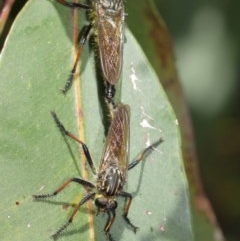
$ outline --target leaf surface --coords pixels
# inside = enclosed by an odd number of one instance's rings
[[[86,43],[81,60],[79,87],[75,83],[65,98],[59,91],[64,85],[72,66],[74,50],[71,31],[76,30],[76,26],[72,27],[73,17],[71,10],[55,2],[30,0],[16,19],[3,49],[0,60],[1,85],[0,92],[0,114],[1,118],[0,133],[0,172],[2,192],[2,199],[0,205],[1,222],[0,237],[4,240],[50,240],[49,236],[67,220],[73,210],[72,205],[77,203],[86,193],[84,188],[72,184],[56,197],[45,202],[33,202],[31,194],[51,193],[67,178],[82,175],[82,161],[77,144],[70,140],[66,144],[51,118],[50,111],[54,109],[67,129],[76,134],[80,133],[80,137],[88,146],[96,167],[99,164],[105,140],[105,124],[106,116],[102,108],[99,79],[96,74],[94,55]],[[165,141],[151,152],[144,161],[128,173],[127,191],[133,195],[133,200],[128,217],[140,228],[136,235],[127,226],[121,216],[125,200],[118,198],[119,206],[116,219],[110,232],[116,240],[159,240],[164,241],[176,240],[180,241],[193,240],[191,226],[187,184],[182,161],[178,127],[175,116],[157,77],[138,44],[126,27],[124,48],[122,82],[118,89],[121,101],[130,106],[131,114],[130,160],[134,160],[146,146],[162,137]],[[58,240],[90,240],[89,225],[89,211],[85,204],[79,211],[73,223]],[[94,216],[94,227],[95,240],[106,240],[103,231],[107,216]],[[96,178],[90,174],[89,179],[94,182]],[[83,19],[79,23],[81,29]],[[79,13],[84,16],[83,11]]]

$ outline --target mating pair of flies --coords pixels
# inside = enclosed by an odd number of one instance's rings
[[[111,227],[114,222],[116,216],[117,202],[117,197],[124,197],[126,201],[122,217],[128,225],[136,232],[138,228],[128,219],[128,214],[132,200],[132,195],[123,189],[127,179],[127,172],[133,168],[146,157],[149,152],[164,140],[160,139],[142,151],[138,158],[130,163],[128,159],[129,155],[130,119],[130,109],[128,105],[120,104],[115,105],[114,100],[115,88],[114,86],[117,82],[121,73],[122,64],[123,38],[124,9],[123,0],[92,0],[90,6],[85,4],[69,2],[62,0],[56,0],[67,7],[85,9],[89,11],[90,23],[84,30],[81,38],[77,55],[71,74],[63,90],[64,95],[71,86],[76,69],[83,47],[92,28],[97,31],[97,42],[99,46],[99,53],[105,84],[105,97],[109,103],[113,105],[112,114],[112,121],[107,135],[104,149],[98,170],[95,167],[87,146],[78,138],[66,129],[57,116],[55,112],[51,112],[55,122],[62,133],[63,134],[78,142],[82,147],[86,159],[93,173],[97,176],[96,184],[78,177],[71,178],[66,181],[57,189],[51,194],[33,195],[34,201],[42,200],[56,196],[66,187],[73,182],[77,183],[90,190],[75,207],[69,219],[51,236],[56,240],[72,222],[76,214],[81,206],[88,201],[93,200],[99,212],[106,213],[108,217],[104,229],[105,234],[108,240],[112,241],[114,240],[110,232]]]

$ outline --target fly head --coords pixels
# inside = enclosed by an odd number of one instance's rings
[[[95,205],[97,206],[98,210],[98,212],[107,212],[111,211],[111,212],[115,210],[116,209],[118,205],[116,200],[114,199],[116,198],[111,197],[107,197],[101,194],[99,194],[95,199]]]

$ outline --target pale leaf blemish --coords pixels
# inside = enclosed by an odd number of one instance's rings
[[[146,147],[149,147],[151,144],[149,136],[149,133],[147,133],[147,135],[145,143]]]
[[[163,233],[164,232],[166,231],[165,224],[167,220],[167,218],[165,217],[163,218],[163,222],[164,223],[160,224],[160,229]]]
[[[175,123],[178,127],[179,124],[178,119],[176,119],[175,122]]]
[[[152,213],[149,209],[148,211],[147,209],[146,214],[150,216],[151,214],[152,216]]]
[[[149,115],[145,112],[145,110],[143,106],[140,106],[141,112],[144,117],[146,117],[151,120],[154,120],[154,118]]]
[[[31,226],[31,224],[27,224],[27,227],[30,228]]]
[[[140,82],[139,78],[137,77],[136,72],[133,65],[133,62],[131,62],[131,72],[130,76],[129,76],[134,90],[140,92],[142,95],[142,91],[141,93],[140,89],[138,89],[137,84],[137,82]]]
[[[162,223],[160,226],[160,230],[163,232],[165,232],[165,227]]]
[[[158,128],[156,128],[151,125],[150,124],[146,119],[143,119],[140,123],[140,124],[143,128],[156,129]]]
[[[142,118],[142,122],[141,120],[140,124],[143,128],[147,128],[155,130],[159,130],[157,131],[162,132],[161,129],[154,126],[149,123],[154,121],[154,118],[150,116],[150,115],[146,113],[144,108],[145,107],[141,106],[140,107]]]
[[[39,190],[40,191],[42,191],[45,187],[45,185],[42,185]]]

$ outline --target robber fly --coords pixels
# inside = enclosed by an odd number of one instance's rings
[[[72,214],[65,224],[59,228],[57,232],[51,236],[55,239],[69,226],[80,207],[89,200],[93,199],[98,210],[98,214],[100,212],[106,213],[108,217],[104,230],[106,236],[108,240],[113,241],[112,235],[110,233],[111,227],[115,220],[117,204],[117,197],[124,197],[127,201],[123,213],[123,218],[126,222],[133,230],[136,234],[137,229],[128,218],[128,214],[132,199],[132,195],[129,193],[124,191],[123,188],[127,179],[127,171],[136,166],[152,148],[163,142],[161,138],[142,152],[137,159],[129,164],[128,160],[129,152],[129,137],[130,133],[129,128],[130,115],[129,106],[120,104],[113,109],[113,118],[107,137],[105,146],[98,171],[95,168],[89,151],[86,145],[74,135],[68,131],[67,131],[54,112],[52,112],[53,117],[57,125],[63,134],[68,136],[81,144],[88,163],[93,173],[97,175],[96,184],[93,183],[78,177],[71,178],[64,182],[57,190],[50,194],[37,195],[33,195],[34,200],[40,200],[52,197],[59,193],[72,182],[75,182],[83,186],[88,189],[92,190],[76,205]]]
[[[82,35],[80,39],[78,53],[70,76],[63,90],[63,92],[65,95],[72,84],[74,74],[75,74],[77,65],[84,45],[89,34],[92,28],[94,29],[96,39],[99,49],[99,53],[102,70],[105,83],[105,96],[108,101],[112,103],[115,93],[115,85],[120,77],[121,72],[122,68],[123,44],[124,7],[123,0],[89,0],[90,5],[79,3],[70,2],[63,0],[55,0],[62,4],[71,8],[78,8],[88,10],[88,14],[90,22],[90,24],[83,29]]]

